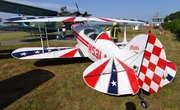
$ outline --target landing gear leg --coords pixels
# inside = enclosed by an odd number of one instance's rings
[[[141,102],[141,106],[145,108],[148,108],[149,106],[148,100],[147,102],[144,98],[146,96],[141,93],[143,92],[141,88],[140,89],[137,95],[139,96],[139,97],[142,101]]]
[[[59,40],[63,39],[61,35],[58,34],[56,37],[57,40]]]

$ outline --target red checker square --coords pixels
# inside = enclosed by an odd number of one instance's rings
[[[147,67],[146,68],[143,64],[141,67],[141,72],[146,75]]]
[[[164,74],[162,78],[165,80]]]
[[[151,88],[149,88],[149,93],[157,93]]]
[[[156,65],[150,62],[149,63],[148,68],[152,71],[154,72],[156,68]]]
[[[145,51],[145,53],[144,58],[145,58],[149,61],[151,57],[151,53],[147,51]]]
[[[174,70],[175,71],[176,71],[176,67],[174,63],[172,62],[167,62],[167,66]]]
[[[157,65],[159,67],[164,70],[165,70],[167,62],[167,61],[161,58],[159,58]]]
[[[149,37],[148,43],[150,43],[154,45],[155,43],[156,37],[155,37],[151,35]]]
[[[162,79],[163,78],[159,77],[155,72],[152,80],[157,84],[160,85],[160,83]]]
[[[152,53],[157,56],[159,57],[162,49],[156,46],[154,46]]]
[[[157,93],[162,87],[161,87],[159,86]]]
[[[144,86],[143,85],[143,81],[139,78],[138,77],[138,82],[140,87]]]
[[[150,86],[152,80],[148,77],[146,75],[145,78],[144,82],[149,86]]]

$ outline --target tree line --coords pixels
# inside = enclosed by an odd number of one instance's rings
[[[172,13],[164,18],[164,24],[163,22],[162,26],[165,30],[169,30],[173,33],[177,35],[177,37],[180,37],[180,11],[177,12],[173,13]]]

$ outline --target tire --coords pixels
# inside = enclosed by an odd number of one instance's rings
[[[141,106],[144,108],[148,108],[149,107],[149,103],[145,100],[141,101]]]

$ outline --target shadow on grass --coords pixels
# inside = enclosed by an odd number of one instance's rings
[[[41,67],[48,66],[63,65],[67,64],[80,63],[89,62],[93,62],[88,58],[70,58],[72,59],[68,58],[60,58],[56,59],[45,59],[39,60],[33,64],[36,66]]]
[[[126,105],[126,110],[136,110],[136,107],[134,103],[132,102],[128,102],[124,105]]]
[[[2,59],[13,58],[11,55],[11,53],[15,50],[0,50],[0,59]]]
[[[176,39],[174,40],[180,41],[180,34],[178,34],[177,36],[176,34]]]
[[[152,95],[151,94],[151,93],[144,91],[146,90],[140,89],[139,92],[135,95],[130,94],[117,96],[115,95],[105,94],[107,95],[115,97],[129,97],[130,96],[135,98],[137,97],[133,97],[137,95],[138,95],[139,99],[143,100],[139,97],[138,93],[141,93],[143,96],[144,97]],[[124,105],[126,106],[126,110],[136,110],[136,105],[132,102],[128,102]],[[141,101],[138,102],[141,103]]]
[[[55,76],[54,74],[46,70],[36,69],[38,70],[33,70],[13,77],[5,80],[4,81],[0,81],[0,110],[5,108],[12,104],[14,102],[34,89],[38,87],[47,81]]]

